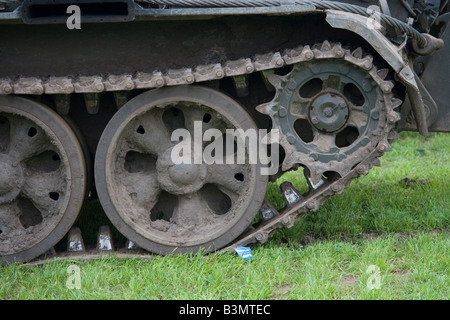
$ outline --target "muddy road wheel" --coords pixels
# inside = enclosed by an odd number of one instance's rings
[[[228,158],[236,160],[238,152],[235,141],[229,149],[224,147],[228,129],[257,130],[255,123],[242,107],[230,98],[217,91],[202,87],[190,86],[152,90],[136,97],[120,109],[108,124],[100,140],[95,159],[95,178],[98,195],[107,215],[120,232],[146,250],[161,254],[192,252],[200,250],[211,251],[222,247],[234,240],[249,226],[257,213],[264,198],[267,184],[267,176],[262,176],[260,164],[250,164],[248,145],[244,151],[247,157],[245,162],[224,161]],[[215,138],[205,142],[196,139],[209,131],[215,133]],[[216,154],[220,148],[212,149],[220,145],[224,154]],[[188,158],[193,161],[181,161],[177,156]],[[222,165],[217,159],[224,160]],[[213,158],[207,159],[208,154]]]
[[[44,253],[54,246],[68,231],[74,222],[84,202],[86,190],[86,168],[84,155],[77,138],[70,127],[60,116],[42,104],[18,97],[0,97],[0,258],[1,262],[28,261]]]

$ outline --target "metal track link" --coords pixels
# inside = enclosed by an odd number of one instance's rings
[[[39,257],[25,264],[28,265],[42,265],[54,261],[70,260],[85,261],[98,259],[103,257],[114,256],[120,258],[140,258],[140,259],[153,257],[154,255],[142,249],[129,240],[127,240],[124,247],[116,248],[114,244],[112,235],[109,226],[101,226],[98,231],[96,247],[89,249],[85,247],[81,231],[78,227],[71,229],[67,237],[67,251],[63,252],[58,252],[53,248]]]
[[[266,198],[260,211],[263,222],[257,227],[250,227],[248,232],[242,235],[231,244],[219,251],[233,251],[238,246],[244,246],[256,243],[264,243],[279,229],[292,227],[302,216],[311,211],[316,211],[331,196],[342,193],[352,180],[367,174],[373,166],[379,166],[379,157],[391,150],[390,142],[396,137],[395,126],[401,115],[394,110],[402,103],[392,95],[393,82],[385,80],[387,69],[378,70],[374,64],[371,55],[363,56],[360,47],[353,51],[344,48],[338,43],[333,44],[327,41],[314,47],[302,46],[284,51],[283,54],[277,52],[229,62],[223,65],[198,66],[194,69],[186,69],[170,71],[165,74],[158,72],[150,74],[139,73],[135,75],[111,76],[104,78],[99,76],[72,78],[28,79],[24,83],[22,77],[14,82],[0,82],[0,93],[32,92],[24,89],[24,85],[29,88],[36,86],[40,92],[49,93],[52,87],[52,94],[67,94],[71,92],[82,92],[89,93],[116,90],[130,90],[134,88],[151,88],[190,84],[197,82],[221,79],[225,77],[234,77],[261,71],[279,68],[285,65],[292,65],[317,59],[341,59],[367,71],[368,75],[381,90],[383,96],[385,113],[387,118],[379,136],[377,146],[350,171],[335,181],[324,181],[304,196],[289,183],[283,183],[280,187],[287,206],[279,213]],[[149,258],[155,255],[139,248],[128,240],[125,247],[115,251],[108,228],[102,227],[99,233],[97,249],[86,251],[79,229],[73,229],[68,236],[67,252],[57,253],[52,250],[27,264],[42,264],[47,262],[67,259],[84,260],[96,259],[111,254],[119,258]]]
[[[0,78],[0,95],[16,94],[33,95],[51,94],[52,95],[65,95],[73,93],[98,93],[112,91],[130,91],[134,89],[149,89],[167,86],[187,85],[200,82],[216,80],[226,77],[233,77],[260,71],[273,69],[283,67],[284,61],[280,53],[276,52],[263,55],[257,55],[253,59],[249,58],[230,61],[224,64],[215,64],[198,66],[194,69],[190,68],[170,70],[164,73],[157,71],[150,73],[138,72],[134,74],[110,75],[106,76],[98,75],[70,77],[32,77]]]

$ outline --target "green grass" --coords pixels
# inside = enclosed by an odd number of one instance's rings
[[[0,299],[275,299],[279,300],[292,299],[448,299],[450,295],[450,182],[450,134],[434,134],[427,141],[414,133],[402,133],[391,151],[382,158],[382,167],[372,169],[368,175],[353,182],[345,192],[330,199],[317,211],[302,218],[293,228],[279,231],[266,244],[252,247],[253,259],[245,261],[230,253],[157,257],[144,260],[124,259],[109,257],[87,262],[70,261],[55,261],[42,266],[26,266],[15,264],[0,268]],[[301,189],[304,184],[299,173],[291,172],[269,186],[267,197],[278,207],[284,206],[277,185],[288,179]],[[80,289],[68,289],[72,274],[67,271],[73,264],[80,269]],[[370,286],[378,276],[379,289]],[[375,266],[379,274],[371,272],[370,266]]]

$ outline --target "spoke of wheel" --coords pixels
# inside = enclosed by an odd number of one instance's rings
[[[336,147],[335,140],[335,135],[321,133],[317,131],[313,130],[315,131],[314,138],[313,142],[321,152],[330,152],[330,148]]]
[[[124,176],[122,176],[121,182],[125,187],[128,193],[132,199],[134,204],[142,210],[142,212],[147,212],[146,218],[150,217],[150,211],[155,205],[158,200],[158,196],[161,190],[158,184],[157,180],[156,171],[151,173],[128,173]]]
[[[20,215],[20,211],[16,204],[16,202],[12,202],[12,203],[0,205],[0,239],[3,234],[7,236],[10,230],[23,229],[23,227],[19,219]]]
[[[299,119],[307,119],[307,115],[308,113],[307,109],[310,102],[310,99],[301,98],[300,100],[292,101],[290,109],[290,113]]]
[[[312,192],[316,190],[325,184],[326,182],[322,177],[322,172],[315,172],[311,173],[311,169],[310,169],[306,167],[303,171],[303,174],[306,180],[309,187],[309,188],[308,192]]]
[[[341,77],[337,75],[329,75],[328,78],[323,81],[323,90],[332,89],[342,93],[344,89],[345,83],[343,83]]]
[[[22,193],[26,198],[30,199],[36,208],[42,213],[44,217],[58,213],[60,203],[65,195],[66,189],[66,181],[62,169],[59,169],[52,172],[46,173],[38,173],[25,177],[25,181],[22,189]]]
[[[162,119],[160,111],[156,112],[150,111],[132,121],[128,126],[126,134],[126,139],[128,140],[130,149],[138,151],[145,154],[157,155],[163,152],[170,146],[171,137]]]
[[[10,122],[10,154],[18,160],[18,161],[27,159],[45,151],[56,151],[56,147],[52,145],[48,136],[39,127],[28,120],[26,120],[17,116],[13,116],[8,118]]]
[[[363,109],[353,106],[351,106],[351,109],[347,123],[348,126],[351,126],[359,130],[359,129],[367,124],[367,115],[364,111]]]
[[[202,130],[202,135],[207,130],[212,128],[217,129],[223,131],[226,129],[226,125],[223,120],[217,117],[217,113],[210,110],[206,110],[197,106],[192,106],[190,109],[189,106],[186,106],[181,109],[184,115],[184,127],[191,133],[192,137],[194,133],[194,126],[196,121],[199,124],[201,124]]]
[[[214,216],[214,214],[211,210],[206,202],[200,195],[198,192],[178,196],[178,204],[175,209],[171,220],[179,226],[187,227],[202,226],[206,225]]]
[[[217,164],[213,164],[208,166],[208,171],[207,182],[212,183],[218,185],[223,192],[227,193],[232,199],[237,198],[245,185],[245,180],[247,177],[245,175],[247,171],[245,165]]]

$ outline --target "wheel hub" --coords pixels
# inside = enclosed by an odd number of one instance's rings
[[[345,124],[349,116],[349,110],[348,105],[344,97],[335,93],[329,92],[325,92],[316,97],[311,104],[309,111],[309,118],[314,127],[321,131],[330,132],[334,132],[342,128]]]
[[[168,169],[169,175],[172,181],[173,182],[178,184],[187,185],[191,184],[192,183],[198,178],[200,169],[198,165],[192,164],[187,164],[181,163],[183,164],[178,164],[173,166]]]
[[[204,164],[184,163],[176,164],[171,160],[172,148],[170,148],[160,156],[156,164],[157,178],[159,185],[162,189],[172,194],[181,195],[196,192],[202,188],[207,174],[207,168]]]

